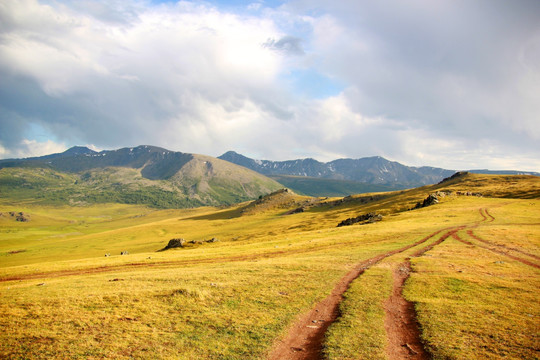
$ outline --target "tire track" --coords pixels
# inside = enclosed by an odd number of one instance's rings
[[[389,359],[394,360],[409,359],[428,360],[432,358],[431,354],[426,350],[421,338],[420,326],[417,320],[417,316],[414,304],[403,297],[403,291],[404,285],[410,274],[411,270],[411,263],[407,261],[395,267],[393,271],[393,289],[391,295],[384,304],[386,314],[385,323],[385,327],[388,343],[386,350]]]
[[[522,250],[517,248],[507,246],[502,244],[498,244],[484,239],[474,234],[472,230],[467,230],[467,234],[474,239],[487,245],[498,247],[505,250],[518,252],[522,254],[533,258],[540,261],[540,257]]]
[[[503,250],[496,249],[491,247],[478,244],[475,244],[460,237],[458,233],[452,235],[454,239],[468,245],[478,247],[489,250],[495,253],[500,254],[517,261],[527,265],[535,268],[540,269],[540,265],[537,264],[525,259],[512,255],[507,252]],[[477,236],[473,235],[471,236],[476,240],[481,241]],[[466,233],[469,233],[470,229],[469,231]]]
[[[489,222],[492,222],[496,219],[489,213],[487,208],[484,208],[484,211],[486,215],[490,218]]]
[[[394,267],[393,272],[393,289],[391,295],[384,304],[386,315],[385,322],[385,326],[388,342],[386,352],[390,360],[412,359],[417,360],[427,360],[432,359],[431,354],[426,350],[421,337],[420,326],[417,320],[417,314],[413,303],[405,299],[403,295],[404,284],[409,277],[411,272],[411,268],[410,257],[405,262],[401,263]],[[448,231],[444,234],[436,241],[412,254],[411,257],[418,257],[440,244],[449,237],[454,235],[459,231],[465,228],[465,226],[459,226]]]
[[[506,246],[502,244],[498,244],[484,239],[474,233],[472,229],[468,229],[467,234],[472,238],[481,243],[482,244],[474,244],[471,242],[463,239],[457,234],[452,236],[457,240],[468,245],[477,246],[508,257],[512,259],[536,268],[540,268],[540,265],[534,263],[527,259],[524,259],[508,253],[510,251],[514,251],[519,253],[523,255],[531,257],[537,260],[540,260],[540,257],[517,248]],[[486,221],[491,222],[495,221],[495,217],[490,214],[487,208],[479,209],[480,214],[483,218],[482,222]],[[480,224],[476,224],[470,228],[476,228]]]
[[[330,325],[338,319],[339,315],[339,305],[343,299],[343,295],[347,290],[352,282],[356,279],[366,270],[385,258],[405,251],[421,244],[427,241],[442,232],[451,229],[449,233],[459,230],[451,228],[446,228],[437,231],[412,244],[406,246],[374,257],[366,260],[358,264],[337,283],[330,295],[318,303],[308,312],[303,315],[293,324],[284,338],[275,344],[268,358],[270,360],[317,360],[322,359],[322,351],[325,333]],[[446,233],[441,237],[445,239],[450,235]]]
[[[488,222],[492,222],[496,219],[489,213],[487,208],[480,208],[479,210],[480,214],[483,218],[482,222],[486,221]]]
[[[262,253],[249,254],[245,255],[229,256],[183,260],[174,260],[154,262],[136,262],[124,264],[113,265],[85,268],[74,270],[70,269],[45,272],[41,272],[10,276],[0,278],[0,282],[62,277],[84,275],[89,275],[105,273],[111,273],[119,271],[126,271],[135,270],[147,267],[156,269],[180,266],[184,266],[225,262],[251,261],[255,260],[307,253],[336,248],[336,244],[329,244],[316,247],[301,249],[275,251]]]

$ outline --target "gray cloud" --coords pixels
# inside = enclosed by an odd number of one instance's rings
[[[302,46],[302,39],[296,37],[290,36],[284,36],[276,40],[271,38],[266,41],[262,46],[269,49],[282,53],[286,55],[304,55],[305,53]]]
[[[452,168],[484,167],[495,168],[509,167],[540,171],[540,121],[540,3],[536,1],[428,1],[293,0],[276,8],[233,14],[205,4],[185,2],[156,5],[140,2],[68,2],[61,4],[9,0],[0,9],[0,158],[40,152],[54,147],[47,139],[62,147],[91,143],[101,148],[153,144],[176,150],[217,155],[232,149],[263,158],[280,160],[306,156],[326,159],[380,155],[412,165],[431,165]],[[324,98],[310,98],[290,84],[309,86],[312,74],[342,84],[343,92]],[[44,138],[35,140],[35,128],[42,129]],[[302,81],[293,78],[302,73]]]

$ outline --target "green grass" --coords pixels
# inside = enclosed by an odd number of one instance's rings
[[[334,323],[329,330],[326,337],[325,353],[328,359],[386,359],[384,350],[386,346],[386,334],[384,326],[385,313],[383,307],[383,300],[388,298],[392,289],[392,275],[388,267],[378,265],[366,271],[361,277],[361,281],[356,281],[352,283],[340,307],[341,315],[338,322]]]
[[[304,195],[313,196],[327,196],[331,197],[340,196],[345,196],[355,194],[388,191],[405,188],[402,186],[395,186],[371,184],[367,183],[362,183],[354,181],[317,178],[296,176],[278,175],[273,175],[269,177],[284,185],[284,186]]]
[[[125,167],[112,167],[98,168],[76,172],[64,172],[43,167],[0,168],[0,198],[19,202],[24,201],[45,205],[60,206],[64,205],[83,206],[90,204],[118,203],[144,205],[160,209],[196,207],[206,205],[228,205],[252,199],[278,189],[282,186],[268,178],[239,167],[230,168],[226,162],[198,155],[184,167],[186,168],[170,175],[167,170],[150,166],[140,169]],[[210,166],[213,161],[217,162]]]

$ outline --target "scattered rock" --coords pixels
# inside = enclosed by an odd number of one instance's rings
[[[29,215],[24,213],[25,212],[20,212],[16,214],[15,213],[15,217],[16,221],[21,222],[26,222],[30,221],[30,217]]]
[[[182,238],[174,238],[170,240],[169,240],[168,244],[162,249],[158,251],[164,251],[173,248],[182,248],[185,246],[186,242],[186,240]]]
[[[119,255],[129,255],[129,252],[127,251],[121,251],[121,254]]]
[[[482,193],[468,192],[457,191],[456,194],[456,195],[467,196],[474,196],[481,197],[483,196]]]
[[[422,201],[424,202],[419,202],[415,205],[414,209],[422,208],[425,207],[437,204],[439,203],[439,199],[437,195],[435,194],[430,194],[427,198]]]
[[[40,283],[35,286],[44,286],[45,285],[44,281],[43,283]]]
[[[358,223],[365,224],[377,222],[382,220],[382,215],[371,212],[354,218],[349,218],[340,222],[337,226],[338,227],[345,226],[349,226]]]
[[[205,243],[215,243],[221,241],[217,238],[213,237],[211,239],[205,240],[194,240],[186,241],[185,239],[181,238],[174,238],[170,240],[169,241],[167,245],[163,249],[157,250],[159,251],[163,251],[174,248],[183,248],[189,245],[191,246],[198,245],[202,245]]]
[[[110,257],[111,256],[110,253],[106,253],[105,256],[106,257]]]
[[[412,355],[414,355],[419,354],[407,343],[403,344],[402,346],[407,348]]]

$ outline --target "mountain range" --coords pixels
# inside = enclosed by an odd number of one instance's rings
[[[218,158],[249,168],[264,175],[282,175],[303,176],[339,180],[346,180],[364,183],[386,185],[399,188],[414,187],[435,183],[451,175],[456,171],[432,167],[409,167],[396,162],[387,160],[379,156],[356,159],[340,159],[325,163],[310,158],[306,159],[283,161],[254,160],[230,150]]]
[[[156,146],[143,145],[115,150],[94,151],[86,147],[73,147],[62,153],[30,158],[0,160],[0,197],[20,200],[24,199],[46,203],[77,204],[111,202],[148,205],[165,208],[181,208],[208,205],[225,205],[253,199],[286,186],[299,193],[314,196],[343,196],[360,193],[389,191],[415,187],[436,183],[454,174],[454,170],[431,167],[410,167],[378,156],[356,159],[340,159],[325,163],[312,159],[303,159],[284,161],[256,160],[231,151],[216,158],[208,156],[171,151]],[[540,175],[536,173],[512,171],[491,172],[484,169],[470,172]]]
[[[244,156],[233,151],[229,151],[218,157],[218,158],[249,168],[262,174],[272,176],[283,175],[309,177],[340,180],[346,180],[372,184],[377,184],[402,187],[414,187],[436,183],[456,172],[455,170],[424,166],[416,167],[407,166],[378,156],[355,159],[339,159],[324,163],[311,158],[285,161],[255,160]],[[468,170],[468,172],[485,174],[528,175],[540,176],[540,173],[509,170],[505,171],[475,170]]]
[[[62,153],[33,158],[0,160],[0,196],[5,198],[34,199],[47,203],[66,203],[75,204],[111,202],[143,204],[166,208],[180,208],[207,205],[225,205],[253,199],[284,187],[275,181],[256,172],[226,161],[203,155],[175,152],[153,146],[143,145],[135,147],[96,152],[85,147],[73,147]]]

